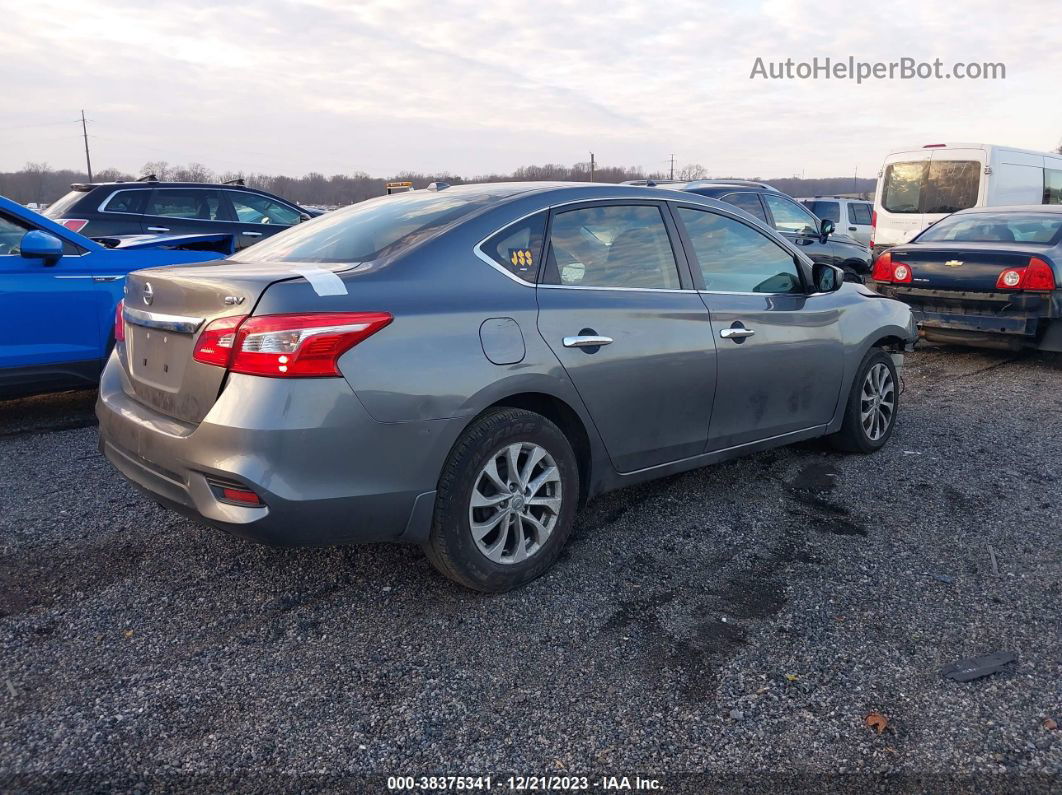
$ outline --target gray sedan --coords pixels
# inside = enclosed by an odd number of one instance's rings
[[[602,492],[812,437],[828,437],[838,448],[867,453],[885,446],[896,425],[899,392],[896,366],[916,335],[908,306],[844,280],[837,267],[814,264],[771,229],[733,206],[688,193],[632,186],[514,183],[429,189],[371,200],[298,225],[219,264],[144,270],[130,275],[99,397],[101,450],[125,476],[167,506],[236,535],[282,544],[324,544],[388,540],[419,543],[438,570],[470,588],[500,592],[540,575],[557,559],[580,505]]]

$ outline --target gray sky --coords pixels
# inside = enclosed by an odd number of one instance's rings
[[[46,161],[53,167],[84,167],[79,131],[70,121],[85,107],[95,168],[114,166],[134,172],[148,160],[199,161],[218,171],[368,173],[380,177],[404,170],[482,174],[534,163],[585,161],[592,148],[600,163],[662,169],[673,151],[679,164],[699,162],[713,175],[788,176],[874,175],[890,149],[943,141],[973,141],[1049,150],[1062,138],[1058,0],[935,2],[801,3],[790,0],[629,2],[539,0],[535,2],[314,0],[153,3],[123,0],[27,0],[5,4],[1,61],[6,99],[0,121],[0,170],[19,169],[26,161]],[[753,80],[749,76],[757,55],[767,61],[820,58],[894,61],[905,55],[923,61],[1004,62],[1006,80]]]

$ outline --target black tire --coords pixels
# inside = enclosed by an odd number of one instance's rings
[[[827,438],[833,447],[846,452],[871,453],[878,451],[887,444],[895,428],[899,407],[899,381],[892,358],[888,353],[879,348],[874,348],[869,351],[862,361],[853,381],[846,405],[845,415],[841,430]],[[891,376],[893,396],[893,408],[886,428],[879,438],[872,438],[862,423],[863,389],[869,372],[878,364],[884,364]]]
[[[452,449],[444,465],[438,484],[432,529],[423,549],[431,564],[447,577],[471,589],[486,592],[502,592],[523,584],[541,575],[554,563],[571,532],[578,503],[580,483],[577,462],[570,442],[556,425],[541,415],[521,409],[503,408],[487,412],[465,430]],[[488,558],[473,538],[470,516],[472,494],[485,466],[497,452],[509,445],[522,442],[539,446],[552,457],[560,477],[560,506],[553,529],[537,551],[525,560],[514,563],[498,563]]]

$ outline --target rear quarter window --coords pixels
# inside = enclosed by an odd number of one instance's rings
[[[479,248],[485,256],[509,273],[524,281],[535,283],[540,269],[547,213],[543,212],[517,222],[499,231],[486,240]]]
[[[848,215],[850,223],[856,225],[871,225],[872,221],[872,205],[865,203],[857,203],[853,202],[848,204]]]

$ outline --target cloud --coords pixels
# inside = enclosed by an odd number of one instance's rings
[[[876,172],[884,153],[899,146],[942,140],[979,140],[1038,148],[1052,147],[1062,133],[1062,114],[1049,99],[1057,77],[1051,37],[1044,34],[1055,4],[1035,1],[1004,15],[993,2],[968,2],[961,14],[935,3],[878,4],[851,12],[787,0],[753,3],[674,0],[670,4],[552,0],[495,4],[459,0],[346,3],[341,0],[261,0],[220,4],[199,0],[153,6],[121,0],[35,0],[5,11],[5,47],[1,55],[10,124],[72,119],[83,106],[90,117],[94,163],[134,169],[147,160],[201,161],[217,169],[292,173],[365,171],[382,176],[407,168],[472,174],[510,170],[523,163],[584,161],[592,149],[600,162],[661,168],[672,152],[680,163],[701,162],[711,173],[778,176],[804,171],[808,176]],[[750,81],[753,61],[849,57],[868,60],[1004,61],[1008,71],[1004,81]],[[16,168],[29,159],[73,166],[80,162],[76,128],[0,130],[0,169]]]

